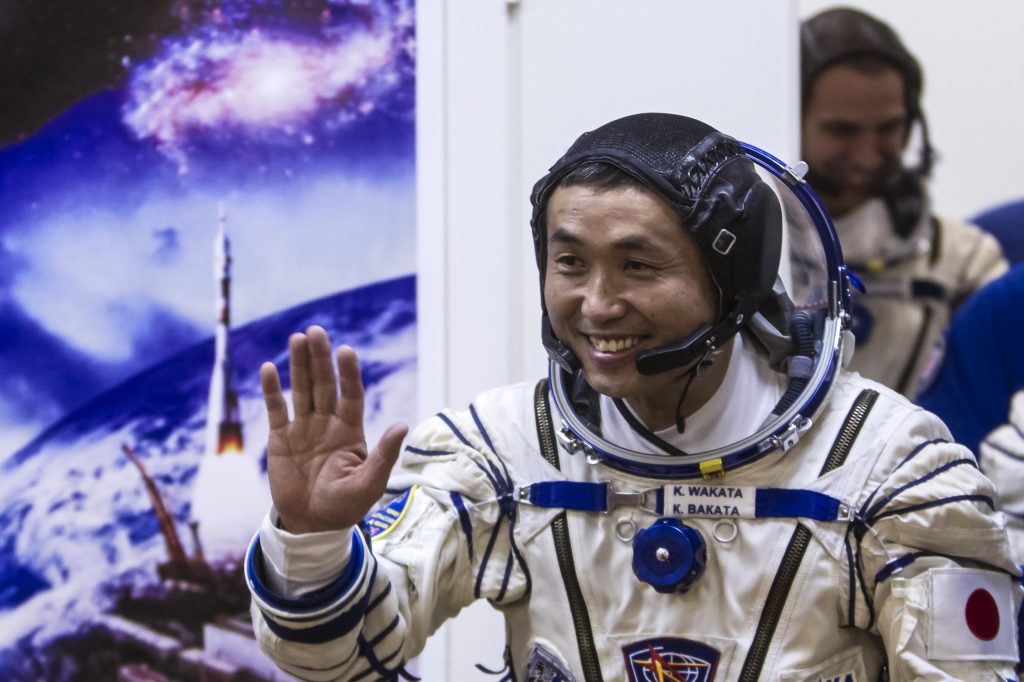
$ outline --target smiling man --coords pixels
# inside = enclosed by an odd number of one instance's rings
[[[975,290],[1007,269],[996,239],[971,225],[933,215],[925,184],[934,158],[921,105],[923,75],[919,64],[888,25],[862,12],[843,8],[825,11],[803,22],[801,29],[802,119],[802,156],[811,168],[808,178],[834,220],[847,262],[863,281],[868,294],[856,300],[853,315],[858,350],[851,367],[913,399],[926,387],[941,359],[941,339],[953,311]],[[915,125],[921,134],[921,153],[915,165],[904,165],[903,154]]]
[[[407,435],[396,425],[369,451],[362,431],[363,391],[356,354],[344,345],[336,352],[337,377],[327,334],[316,326],[290,339],[291,417],[275,365],[266,363],[260,373],[269,417],[268,472],[274,503],[246,558],[254,627],[263,649],[292,675],[314,680],[409,679],[405,664],[440,625],[476,599],[486,599],[507,618],[504,679],[559,682],[613,680],[880,680],[957,679],[1010,679],[1016,657],[1017,575],[991,484],[937,419],[886,388],[842,369],[850,285],[831,230],[798,172],[692,118],[639,113],[586,132],[534,187],[532,224],[542,295],[542,340],[549,355],[549,379],[485,391],[465,410],[445,409]],[[779,278],[780,262],[798,258],[804,266],[791,282]],[[815,267],[807,242],[819,239],[822,253]],[[800,252],[783,252],[783,230]]]
[[[556,335],[572,348],[594,390],[603,395],[628,401],[643,422],[659,429],[674,425],[677,417],[676,402],[685,373],[683,369],[647,376],[636,373],[635,362],[638,352],[685,338],[695,329],[715,323],[719,307],[718,294],[692,240],[683,230],[681,217],[657,195],[611,167],[598,165],[596,174],[577,173],[561,181],[565,184],[553,193],[548,206],[549,239],[544,295]],[[726,362],[722,361],[697,385],[680,410],[692,412],[695,405],[703,404],[720,384]],[[679,297],[693,304],[679,311]],[[599,173],[608,178],[602,186]],[[607,187],[617,179],[618,187]]]

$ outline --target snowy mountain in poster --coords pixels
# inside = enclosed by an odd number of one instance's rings
[[[167,559],[165,543],[140,474],[121,451],[124,444],[134,447],[160,490],[187,552],[195,550],[187,529],[191,496],[203,452],[207,391],[213,354],[212,339],[195,345],[111,389],[70,414],[0,464],[0,641],[18,643],[16,648],[0,651],[0,678],[11,679],[16,661],[55,638],[72,632],[111,607],[115,587],[156,582],[157,564]],[[372,443],[394,421],[415,411],[416,348],[415,337],[415,279],[404,277],[314,301],[248,324],[232,332],[231,343],[247,446],[244,456],[253,458],[263,471],[267,428],[258,385],[258,365],[269,358],[277,364],[287,385],[287,335],[315,323],[326,327],[334,343],[348,343],[359,351],[367,393],[367,434]],[[261,519],[251,518],[252,531]]]

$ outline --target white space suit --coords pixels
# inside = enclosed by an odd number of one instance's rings
[[[437,626],[476,599],[486,599],[505,615],[508,641],[506,679],[561,682],[758,680],[862,682],[888,676],[896,680],[1014,680],[1019,575],[992,484],[939,420],[887,388],[837,367],[843,351],[849,283],[827,219],[799,212],[817,205],[796,170],[693,119],[670,114],[636,114],[584,133],[534,188],[532,226],[542,278],[547,271],[547,201],[564,184],[581,183],[574,207],[594,221],[561,220],[551,234],[584,246],[558,256],[572,273],[594,264],[587,288],[615,302],[613,315],[639,314],[646,301],[619,299],[644,287],[630,277],[658,279],[632,250],[698,254],[718,292],[719,315],[667,344],[617,357],[627,386],[599,395],[585,381],[603,376],[555,333],[576,312],[542,310],[542,339],[550,357],[550,384],[510,386],[483,393],[464,411],[442,411],[410,434],[389,485],[398,496],[368,519],[363,530],[290,536],[269,516],[247,556],[246,573],[253,596],[253,623],[262,646],[286,671],[308,680],[398,679]],[[801,281],[790,297],[778,276],[784,224],[793,244],[800,224],[811,224],[824,248],[815,288]],[[628,386],[634,377],[668,372],[680,393],[673,425],[652,434],[634,409],[652,394]],[[653,192],[675,211],[694,243],[679,239],[654,249],[647,233],[675,238],[673,216],[665,212],[619,233],[646,192]],[[675,279],[670,291],[653,290],[670,312],[710,300]],[[634,185],[608,199],[583,179],[610,169]],[[715,375],[714,385],[691,410],[682,411],[690,380]],[[751,158],[799,195],[780,200],[754,169]],[[581,318],[599,318],[608,305],[582,311],[583,296],[571,301]],[[626,324],[609,336],[625,351]],[[604,237],[588,241],[588,223]],[[544,290],[546,303],[565,292]],[[601,332],[565,330],[577,337]]]
[[[477,598],[486,598],[507,617],[512,679],[582,680],[877,680],[884,665],[893,680],[1014,680],[1018,594],[1002,514],[994,509],[995,492],[967,450],[950,442],[940,421],[882,386],[843,372],[814,425],[788,453],[776,452],[713,481],[670,481],[749,493],[754,489],[815,490],[853,509],[850,520],[817,521],[805,518],[742,518],[741,500],[725,498],[699,518],[683,518],[708,542],[707,569],[685,594],[660,594],[633,575],[631,533],[658,518],[636,506],[622,506],[605,513],[518,504],[519,489],[542,481],[608,482],[619,492],[663,487],[667,481],[637,477],[559,450],[557,470],[541,456],[533,386],[521,385],[485,392],[465,412],[444,411],[418,428],[408,439],[393,485],[409,491],[371,519],[372,547],[360,535],[327,537],[291,536],[289,548],[265,566],[261,548],[255,543],[247,560],[257,634],[264,648],[286,670],[304,679],[393,679],[440,623]],[[319,591],[295,601],[272,596],[267,585],[282,585],[276,571],[312,578]],[[354,548],[348,567],[322,559],[330,546],[349,547]],[[277,544],[285,534],[268,521],[259,535],[264,543]]]
[[[970,224],[925,214],[907,237],[900,237],[893,228],[891,216],[882,199],[872,199],[849,214],[834,221],[842,243],[845,260],[864,283],[867,293],[854,298],[853,330],[857,338],[857,350],[851,368],[900,392],[913,400],[926,387],[942,359],[942,337],[955,310],[974,291],[1005,272],[1008,265],[995,238]]]
[[[1010,539],[1018,563],[1024,563],[1024,486],[1020,486],[1020,477],[1021,463],[1024,459],[1024,391],[1018,391],[1013,397],[1010,408],[1008,422],[996,429],[983,440],[979,449],[979,461],[984,472],[996,483],[1002,507],[1005,511]]]

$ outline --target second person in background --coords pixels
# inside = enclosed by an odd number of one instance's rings
[[[829,9],[806,20],[801,26],[802,156],[810,168],[807,179],[821,197],[835,224],[848,266],[863,280],[867,294],[856,298],[852,318],[857,347],[851,368],[914,399],[927,385],[941,359],[943,334],[955,309],[980,286],[1003,273],[1008,267],[995,238],[972,225],[933,215],[926,185],[933,157],[921,104],[923,76],[919,63],[888,25],[862,12],[846,8]],[[904,165],[903,154],[916,123],[920,132],[922,151],[915,167]]]

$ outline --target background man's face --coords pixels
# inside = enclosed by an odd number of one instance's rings
[[[897,70],[886,68],[874,73],[867,73],[841,64],[825,69],[814,83],[803,115],[802,136],[802,157],[822,180],[816,187],[832,217],[841,217],[877,194],[882,186],[901,167],[901,156],[908,129],[908,115],[905,104],[903,79]]]
[[[600,393],[641,403],[679,400],[684,369],[650,376],[641,375],[634,365],[639,352],[683,340],[703,324],[713,324],[716,318],[718,293],[689,234],[683,229],[681,218],[670,206],[648,190],[630,187],[598,191],[583,187],[561,187],[554,191],[547,206],[547,255],[544,297],[554,332],[580,359],[587,382]]]

